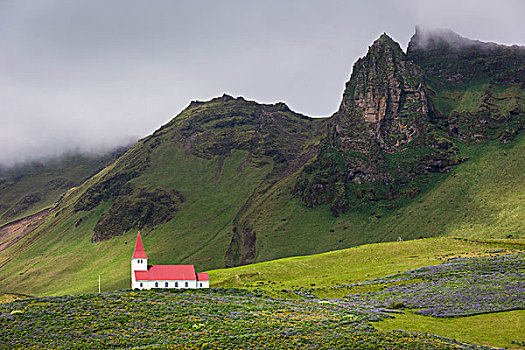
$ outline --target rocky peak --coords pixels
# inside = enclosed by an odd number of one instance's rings
[[[400,198],[412,198],[420,191],[413,180],[429,172],[446,171],[446,167],[455,163],[455,149],[451,143],[433,133],[429,115],[430,106],[425,89],[422,69],[408,59],[399,45],[384,33],[370,47],[367,55],[355,63],[351,77],[346,86],[340,107],[333,117],[326,137],[321,144],[321,149],[316,160],[307,166],[299,178],[294,190],[307,206],[331,204],[332,213],[337,216],[360,203],[383,200],[396,200]]]
[[[354,66],[352,76],[347,84],[339,110],[335,115],[335,120],[337,131],[343,141],[349,132],[354,138],[356,130],[360,130],[361,137],[378,141],[383,149],[390,151],[410,141],[420,133],[420,128],[417,124],[428,117],[428,102],[422,84],[423,72],[415,65],[408,61],[400,46],[387,35],[383,34],[371,46],[366,56],[358,60]],[[342,142],[341,147],[351,149],[351,145],[346,145]]]
[[[369,47],[369,52],[372,51],[378,51],[382,50],[387,51],[394,50],[392,51],[398,54],[403,52],[399,44],[391,38],[388,34],[384,33],[379,37],[379,38],[375,40],[373,44]]]

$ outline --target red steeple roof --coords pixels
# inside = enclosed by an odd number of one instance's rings
[[[142,259],[147,259],[147,256],[144,249],[140,233],[140,230],[138,233],[134,251],[132,258],[133,259],[137,258]]]

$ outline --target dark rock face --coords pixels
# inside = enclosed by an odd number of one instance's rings
[[[167,190],[158,189],[151,191],[141,188],[134,191],[129,187],[126,195],[121,195],[117,197],[109,209],[101,217],[95,226],[93,240],[95,242],[105,240],[124,233],[135,227],[147,227],[151,228],[158,225],[166,223],[174,217],[184,199],[180,192],[173,190],[165,191]]]
[[[345,151],[358,151],[366,154],[372,149],[378,147],[387,152],[394,152],[418,137],[420,133],[425,131],[425,124],[428,120],[429,107],[426,94],[423,88],[423,70],[407,60],[399,45],[384,33],[372,46],[367,55],[356,62],[351,79],[347,84],[339,110],[334,116],[334,120],[339,148]]]
[[[294,189],[308,207],[330,203],[333,215],[337,216],[360,202],[397,198],[401,196],[412,196],[416,189],[398,185],[426,172],[445,171],[448,166],[456,163],[456,151],[451,142],[436,134],[430,122],[431,107],[428,100],[423,78],[424,73],[419,67],[408,60],[398,44],[384,33],[370,48],[366,56],[358,60],[354,66],[352,76],[347,84],[339,110],[334,115],[316,161],[306,167]]]

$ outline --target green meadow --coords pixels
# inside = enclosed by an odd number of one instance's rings
[[[131,345],[149,348],[241,348],[253,346],[280,348],[372,348],[383,347],[395,349],[454,349],[465,348],[465,343],[519,349],[521,345],[525,315],[525,310],[488,313],[473,316],[446,318],[418,315],[413,309],[393,310],[367,307],[366,303],[353,303],[345,298],[349,295],[383,290],[398,283],[385,280],[377,285],[369,282],[415,269],[456,261],[497,258],[525,251],[525,241],[513,239],[476,239],[440,237],[417,240],[371,244],[320,254],[282,259],[233,268],[210,270],[211,290],[183,290],[121,291],[60,297],[35,298],[22,295],[0,295],[5,306],[0,306],[0,321],[5,330],[4,346],[124,348]]]

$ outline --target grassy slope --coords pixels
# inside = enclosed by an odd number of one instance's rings
[[[220,266],[229,243],[232,217],[251,193],[251,189],[268,171],[264,168],[247,168],[242,173],[236,170],[244,156],[243,152],[236,152],[224,162],[221,175],[217,177],[218,160],[207,161],[193,156],[183,157],[177,149],[171,149],[164,154],[162,159],[171,165],[163,169],[168,175],[154,172],[145,177],[151,181],[169,181],[184,191],[187,203],[172,221],[152,232],[143,231],[144,244],[152,264],[180,263],[194,263],[199,270],[206,266]],[[111,203],[106,203],[92,212],[62,213],[48,219],[47,223],[35,235],[45,231],[45,237],[30,245],[30,240],[26,240],[24,245],[15,245],[0,254],[0,260],[10,262],[2,267],[1,291],[24,291],[29,294],[40,295],[66,294],[97,291],[98,275],[102,274],[102,283],[104,291],[129,287],[129,260],[133,250],[136,230],[107,241],[92,243],[93,228],[100,214]],[[81,194],[73,192],[68,200],[72,201]],[[81,217],[83,221],[77,228],[75,224]],[[102,176],[110,167],[96,177]]]
[[[364,208],[358,208],[338,218],[332,216],[327,206],[310,209],[303,206],[299,201],[291,199],[290,190],[294,185],[293,180],[284,183],[268,195],[269,199],[258,215],[255,226],[259,233],[257,239],[257,262],[282,257],[339,249],[359,244],[393,240],[399,237],[407,239],[436,236],[459,236],[485,238],[525,237],[525,208],[522,204],[525,200],[525,160],[523,156],[525,149],[525,137],[522,133],[514,141],[504,144],[499,141],[466,144],[456,140],[461,156],[470,160],[452,168],[448,174],[430,174],[421,194],[415,200],[396,203],[397,210],[391,211],[385,208],[391,202],[383,201],[372,203]],[[433,102],[444,115],[454,110],[476,112],[482,103],[488,84],[479,83],[460,87],[456,90],[437,89],[438,93]],[[519,105],[525,108],[525,93],[516,86],[504,87],[491,87],[491,93],[498,99],[493,101],[501,111],[509,111]]]
[[[462,157],[470,157],[469,161],[452,168],[449,174],[436,174],[429,176],[427,186],[414,200],[396,204],[396,210],[387,210],[388,201],[374,202],[335,218],[327,206],[308,208],[297,198],[292,198],[291,190],[295,183],[295,176],[288,176],[255,200],[246,216],[256,232],[256,261],[266,261],[278,258],[323,252],[376,242],[439,236],[461,236],[482,238],[524,238],[525,209],[523,205],[525,193],[524,156],[525,136],[519,135],[516,140],[506,144],[496,141],[480,144],[459,144]],[[144,230],[146,248],[153,264],[193,263],[201,270],[224,266],[224,256],[231,239],[234,218],[254,190],[271,170],[269,166],[258,168],[246,165],[243,171],[237,171],[246,156],[246,151],[235,151],[225,159],[223,167],[218,156],[207,160],[187,154],[172,142],[168,126],[156,133],[161,142],[151,151],[143,140],[133,147],[142,150],[153,162],[143,175],[130,182],[146,188],[169,187],[179,190],[187,199],[173,220],[152,230]],[[35,236],[41,234],[39,244],[34,246],[30,237],[0,254],[0,291],[41,295],[61,294],[94,291],[99,273],[107,290],[126,287],[129,283],[129,260],[135,235],[134,231],[106,242],[91,243],[94,226],[103,211],[112,204],[108,201],[94,211],[73,213],[71,208],[52,214],[47,223]],[[89,180],[64,200],[73,203],[87,187],[118,166],[118,162]],[[471,93],[456,101],[454,106],[472,109],[477,107],[478,94]],[[141,159],[123,159],[131,164],[140,163]],[[182,113],[182,120],[192,117]],[[309,144],[316,142],[311,134]],[[79,218],[83,222],[76,227]],[[197,108],[208,108],[207,104]]]
[[[484,240],[446,237],[439,237],[417,240],[372,244],[313,255],[287,258],[227,269],[213,270],[209,272],[212,287],[254,287],[273,291],[277,289],[287,288],[312,287],[324,295],[329,292],[325,288],[345,284],[362,282],[366,280],[377,278],[420,267],[442,263],[444,258],[454,256],[476,256],[488,254],[496,250],[514,251],[525,249],[525,240]]]
[[[339,249],[359,244],[393,240],[399,237],[403,239],[438,236],[459,236],[483,238],[505,238],[510,235],[516,238],[525,238],[525,208],[521,203],[525,203],[525,157],[525,136],[521,135],[515,142],[503,145],[497,140],[484,145],[475,144],[468,146],[462,144],[462,154],[471,160],[451,169],[449,174],[430,177],[426,189],[414,201],[403,203],[402,207],[393,211],[386,209],[387,201],[381,201],[348,213],[337,218],[332,217],[328,207],[307,208],[297,200],[291,198],[290,191],[291,182],[285,182],[273,191],[265,207],[259,212],[256,221],[258,262],[276,258]]]
[[[523,331],[525,328],[525,310],[518,310],[506,312],[493,313],[457,318],[436,318],[417,315],[408,310],[405,314],[396,314],[394,319],[385,319],[374,324],[377,329],[385,331],[400,330],[421,333],[429,333],[470,343],[514,349],[518,349],[522,347],[512,343],[512,340],[518,341],[523,339]]]
[[[336,298],[361,291],[345,287],[331,288],[338,285],[361,282],[424,266],[438,264],[448,257],[481,256],[520,250],[525,250],[525,240],[475,240],[442,237],[410,241],[374,244],[315,255],[289,258],[228,269],[210,271],[211,286],[240,287],[260,290],[267,294],[278,297],[298,297],[287,290],[307,289],[318,297]],[[403,314],[395,314],[395,319],[386,319],[373,325],[378,329],[388,331],[397,329],[421,333],[430,333],[474,344],[518,348],[510,340],[521,340],[525,317],[525,310],[513,311],[445,319],[416,315],[411,310]]]
[[[51,160],[44,164],[34,163],[7,170],[0,170],[0,180],[5,180],[0,182],[0,225],[22,218],[40,211],[52,205],[62,193],[72,186],[78,185],[107,165],[111,161],[122,152],[117,152],[113,154],[107,154],[100,156],[69,156],[59,159]],[[14,207],[24,196],[34,194],[38,196],[40,200],[17,213],[15,216],[3,217],[6,212]]]

